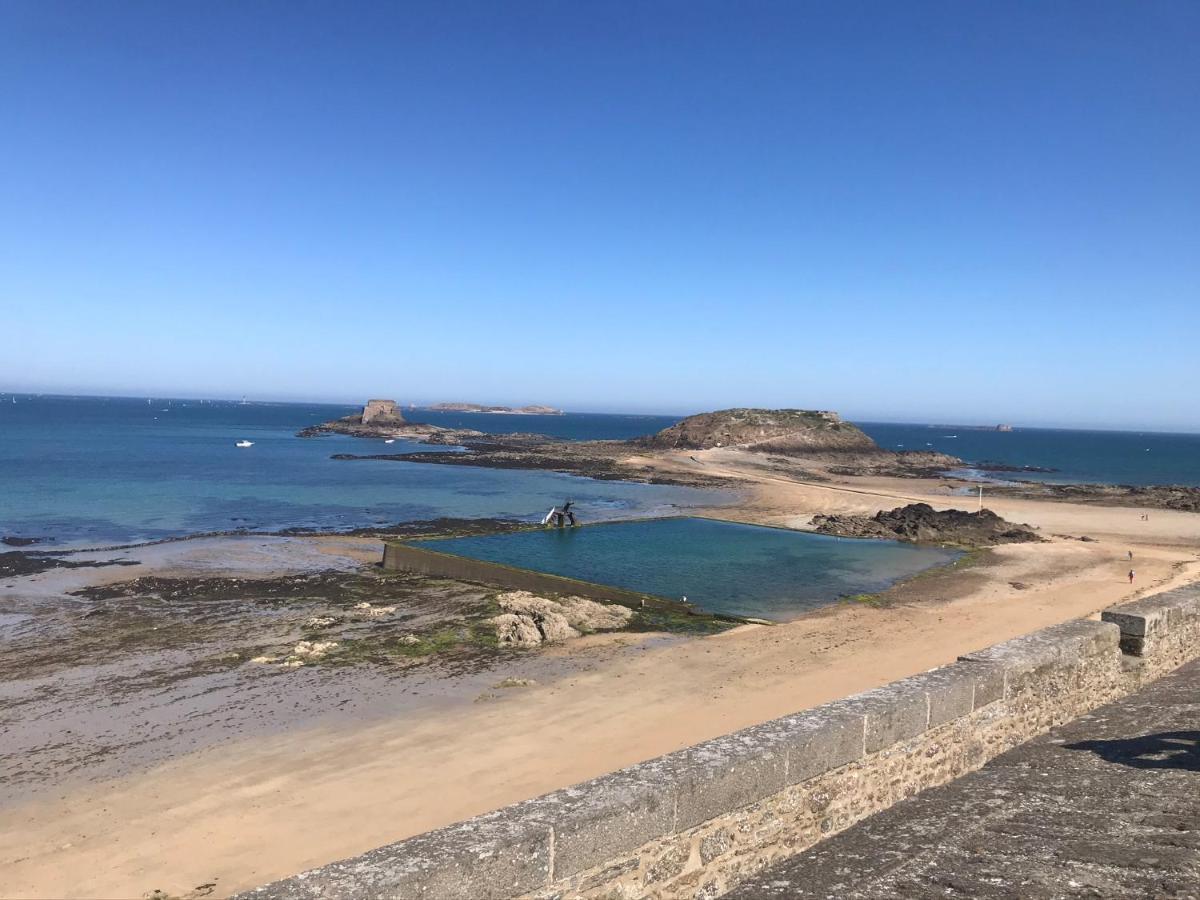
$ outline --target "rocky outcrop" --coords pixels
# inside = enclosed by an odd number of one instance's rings
[[[875,451],[879,449],[873,440],[855,426],[842,420],[835,412],[788,409],[760,409],[738,408],[694,415],[642,441],[645,446],[661,449],[691,449],[695,450],[730,447],[786,454],[857,451]]]
[[[1060,484],[1029,482],[1022,482],[1014,484],[991,485],[990,489],[993,493],[1030,498],[1113,506],[1126,506],[1196,512],[1200,512],[1200,487],[1181,485],[1152,485],[1142,486],[1095,484]]]
[[[497,602],[503,612],[488,621],[496,630],[498,642],[502,646],[526,648],[568,640],[590,632],[619,629],[628,625],[633,615],[632,610],[615,604],[604,604],[578,597],[569,597],[557,600],[543,598],[526,591],[514,591],[497,596]]]
[[[1029,526],[1010,523],[987,508],[973,513],[955,509],[936,511],[927,503],[918,503],[878,513],[872,517],[848,515],[817,515],[810,521],[817,533],[840,536],[898,539],[907,541],[949,544],[970,547],[984,547],[999,544],[1038,541],[1042,540]]]
[[[368,401],[363,410],[360,420],[361,425],[400,425],[405,424],[405,420],[397,406],[396,402],[392,400],[373,399]]]

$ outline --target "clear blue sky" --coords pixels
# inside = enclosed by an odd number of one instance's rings
[[[1128,426],[1200,431],[1200,361],[1200,2],[1160,2],[478,2],[71,2],[0,0],[0,389],[273,398],[546,402],[576,410],[687,411],[736,405],[830,407],[859,418]]]

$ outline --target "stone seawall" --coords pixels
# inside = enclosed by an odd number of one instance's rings
[[[793,854],[901,800],[972,771],[1000,753],[1129,692],[1200,654],[1200,587],[1189,587],[1106,610],[1101,621],[1079,619],[963,656],[955,663],[842,700],[746,729],[571,787],[270,884],[241,896],[269,900],[346,897],[445,898],[529,897],[714,898],[779,858]]]

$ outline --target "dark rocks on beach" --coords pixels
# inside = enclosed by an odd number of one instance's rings
[[[1015,465],[991,461],[984,461],[972,464],[972,468],[982,471],[1002,473],[1040,473],[1047,474],[1061,471],[1055,468],[1032,465]]]
[[[0,543],[8,546],[21,547],[34,545],[43,542],[47,538],[37,537],[28,537],[6,536],[0,539]]]
[[[30,553],[18,551],[0,552],[0,577],[6,577],[36,574],[58,568],[97,568],[117,565],[122,566],[139,565],[136,560],[80,561],[63,559],[57,556],[43,553]]]
[[[1200,512],[1200,487],[1181,485],[1146,485],[1074,484],[1049,484],[1034,482],[1021,482],[1010,485],[994,485],[990,490],[1007,495],[1049,500],[1167,509],[1191,512]]]
[[[878,513],[872,517],[848,515],[816,515],[811,523],[817,533],[849,537],[883,538],[928,543],[947,543],[962,546],[983,547],[997,544],[1042,541],[1028,526],[1011,524],[987,508],[975,513],[955,509],[936,511],[927,503],[917,503]]]

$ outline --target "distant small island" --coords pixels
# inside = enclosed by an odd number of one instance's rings
[[[428,406],[429,410],[447,412],[486,413],[494,413],[524,415],[564,415],[563,411],[549,406],[541,405],[529,405],[518,407],[498,406],[459,402],[445,402]]]

